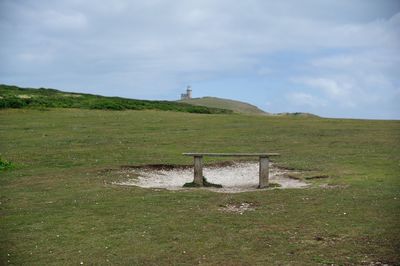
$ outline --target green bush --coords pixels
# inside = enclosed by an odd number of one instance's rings
[[[126,109],[124,106],[117,102],[107,101],[100,101],[90,104],[89,107],[91,109],[97,109],[114,110],[122,110]]]
[[[5,170],[13,168],[15,166],[12,163],[6,160],[5,160],[0,157],[0,171],[3,170]]]
[[[13,97],[5,97],[1,99],[0,104],[0,108],[22,108],[26,106],[27,105],[24,99],[22,99],[15,97],[11,96]]]
[[[7,107],[7,101],[5,99],[1,98],[0,99],[0,109],[8,108]]]

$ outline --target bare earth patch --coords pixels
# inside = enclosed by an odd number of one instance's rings
[[[328,189],[341,189],[349,187],[346,185],[336,185],[326,184],[322,184],[318,186],[321,188]]]
[[[28,99],[33,97],[31,95],[21,94],[19,95],[17,95],[17,97],[23,99]]]
[[[223,188],[200,188],[217,192],[230,193],[234,193],[248,191],[257,191],[259,179],[259,164],[255,162],[235,162],[235,163],[217,166],[204,166],[203,173],[207,181],[216,184],[221,184]],[[117,185],[132,186],[137,186],[145,188],[162,188],[170,190],[178,190],[187,189],[182,187],[186,183],[193,181],[193,167],[147,167],[141,168],[137,167],[123,170],[121,174],[130,179],[112,183]],[[270,176],[269,181],[273,184],[279,184],[279,186],[273,186],[274,188],[304,188],[308,186],[306,182],[286,177],[291,173],[296,173],[292,170],[281,169],[270,163]]]
[[[235,204],[228,204],[219,208],[220,211],[225,212],[232,213],[236,213],[242,215],[244,212],[249,211],[254,211],[255,209],[254,204],[245,202],[241,203]]]

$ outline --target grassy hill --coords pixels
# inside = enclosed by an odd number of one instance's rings
[[[221,265],[398,265],[400,261],[400,198],[399,194],[400,180],[400,122],[310,118],[281,116],[208,115],[150,110],[111,111],[80,109],[52,109],[45,111],[30,109],[1,109],[0,114],[0,154],[4,162],[9,161],[14,167],[0,172],[0,265],[116,265],[192,265],[196,264]],[[201,190],[175,191],[114,186],[112,181],[129,179],[120,169],[121,165],[168,164],[191,165],[193,159],[180,154],[187,151],[228,152],[278,152],[282,155],[273,160],[278,165],[328,177],[308,180],[312,185],[308,189],[262,190],[255,192],[227,194]],[[221,206],[244,203],[254,203],[255,210],[241,214],[221,212]],[[205,164],[214,161],[207,157]]]
[[[231,113],[232,111],[218,108],[199,106],[195,106],[184,103],[179,103],[172,101],[158,101],[140,100],[115,97],[108,97],[88,94],[65,92],[53,89],[39,88],[41,89],[21,88],[16,86],[0,85],[0,109],[5,108],[73,108],[96,109],[119,110],[144,110],[149,109],[195,113],[205,113],[212,114]]]
[[[180,100],[177,102],[182,102],[198,106],[205,106],[213,108],[219,108],[231,110],[236,113],[247,114],[263,114],[263,115],[267,114],[267,113],[255,106],[247,103],[233,100],[214,97],[203,97],[201,98],[196,98],[184,100]]]
[[[244,102],[233,100],[214,97],[203,97],[201,98],[196,98],[184,100],[180,100],[177,102],[182,102],[198,106],[204,106],[214,108],[220,108],[230,110],[234,112],[234,113],[245,114],[267,115],[280,116],[306,117],[320,117],[311,113],[297,112],[291,113],[287,112],[283,113],[269,113],[264,111],[253,105]]]

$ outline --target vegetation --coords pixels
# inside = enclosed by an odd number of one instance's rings
[[[292,113],[276,113],[272,115],[281,116],[288,116],[305,117],[317,117],[319,116],[309,113],[299,112],[296,112]]]
[[[1,158],[1,155],[0,157],[0,171],[3,170],[5,170],[13,168],[15,166],[12,163],[6,160]]]
[[[232,100],[213,97],[204,97],[200,98],[196,98],[183,100],[178,101],[181,102],[187,103],[189,104],[199,106],[206,106],[212,108],[221,108],[233,111],[233,112],[243,114],[260,114],[265,115],[269,113],[267,113],[255,106],[250,104],[238,101]]]
[[[31,109],[2,109],[0,113],[0,145],[2,156],[19,167],[0,172],[0,264],[28,265],[91,264],[164,265],[168,264],[191,265],[195,264],[244,265],[311,265],[326,264],[345,265],[400,264],[400,218],[400,122],[264,116],[220,115],[208,115],[147,110],[143,111],[113,111],[78,109],[51,109],[45,112]],[[231,194],[217,193],[203,190],[171,191],[115,186],[111,182],[129,177],[111,175],[107,169],[118,169],[122,165],[171,164],[191,165],[193,159],[180,154],[187,151],[210,152],[279,152],[282,156],[274,158],[274,163],[288,168],[312,170],[312,176],[328,176],[308,180],[313,186],[308,189],[279,189]],[[220,207],[230,202],[257,202],[255,210],[240,214],[220,211]],[[205,163],[213,163],[222,158],[207,158]]]
[[[281,187],[281,185],[277,183],[269,183],[268,186],[268,188],[276,188]]]
[[[203,187],[207,187],[222,188],[222,185],[221,184],[217,184],[211,183],[207,181],[206,177],[203,176]],[[187,188],[194,187],[200,187],[197,183],[191,182],[187,183],[186,183],[182,186]]]
[[[115,97],[107,97],[95,95],[78,93],[64,92],[58,90],[41,88],[40,89],[22,88],[14,86],[0,85],[0,109],[9,108],[77,108],[92,109],[115,110],[146,110],[153,109],[157,110],[212,114],[231,113],[233,111],[217,108],[213,108],[202,106],[195,106],[188,104],[169,101],[154,101],[130,99]]]
[[[221,108],[225,109],[230,110],[235,113],[241,114],[262,115],[287,116],[302,117],[317,117],[319,116],[309,113],[298,112],[290,113],[267,113],[255,106],[247,103],[233,100],[219,98],[213,97],[203,97],[201,98],[197,98],[182,100],[178,101],[193,105],[200,106],[204,106],[212,108]]]

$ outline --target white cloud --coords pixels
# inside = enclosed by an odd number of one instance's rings
[[[398,72],[400,65],[400,4],[397,0],[384,2],[364,0],[344,1],[272,1],[254,0],[233,2],[226,0],[192,0],[162,1],[158,0],[136,1],[120,0],[112,1],[76,0],[61,2],[46,0],[32,0],[20,1],[2,0],[0,4],[0,33],[4,38],[0,52],[0,78],[17,84],[20,80],[31,80],[30,85],[47,86],[51,84],[42,84],[50,76],[54,77],[55,87],[64,88],[72,85],[76,88],[96,87],[103,91],[111,87],[120,89],[119,94],[134,97],[150,95],[164,95],[180,83],[222,79],[228,76],[244,76],[251,73],[261,79],[273,78],[278,72],[280,79],[289,84],[292,77],[301,85],[309,86],[312,90],[299,91],[306,94],[291,97],[315,107],[314,100],[323,98],[326,105],[339,103],[344,106],[354,108],[360,105],[384,100],[377,90],[385,91],[387,99],[392,96],[399,83]],[[295,62],[290,55],[300,53],[304,56]],[[284,99],[286,91],[280,94]]]
[[[293,92],[286,94],[286,96],[287,100],[288,99],[290,103],[296,106],[303,106],[315,108],[326,106],[326,104],[324,100],[316,97],[310,94],[302,92]]]
[[[322,78],[303,78],[298,80],[299,82],[314,88],[321,90],[331,99],[336,101],[336,102],[349,107],[354,107],[355,105],[354,98],[350,96],[354,91],[355,88],[351,82],[335,80],[336,79]]]
[[[67,13],[51,10],[49,10],[42,13],[38,13],[34,14],[38,18],[38,22],[43,24],[43,26],[53,30],[58,30],[62,31],[69,30],[77,30],[81,31],[87,27],[87,20],[86,16],[80,13]]]

